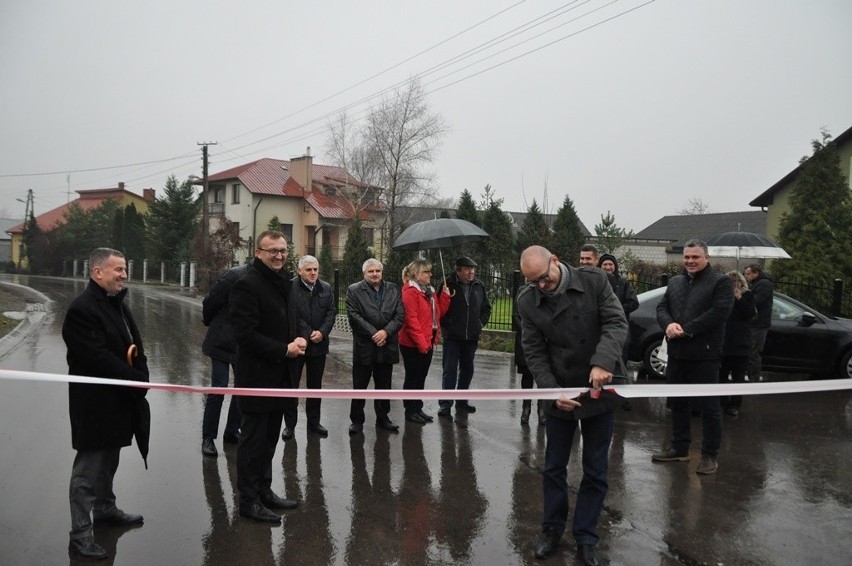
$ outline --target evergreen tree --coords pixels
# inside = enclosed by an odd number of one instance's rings
[[[282,231],[282,226],[280,221],[277,215],[274,215],[269,221],[267,226],[267,230]]]
[[[477,226],[481,226],[480,216],[472,195],[467,189],[464,189],[459,199],[455,217],[459,219],[465,220]]]
[[[791,192],[788,211],[782,215],[779,230],[779,245],[790,254],[792,259],[773,262],[772,271],[776,279],[784,278],[819,287],[831,288],[834,278],[848,278],[852,270],[852,195],[840,166],[840,157],[836,146],[828,132],[822,131],[822,140],[812,140],[813,155],[802,158],[800,171]],[[786,293],[796,294],[794,289],[785,289]]]
[[[515,251],[515,240],[512,228],[512,221],[508,214],[501,209],[503,199],[490,199],[487,206],[482,215],[483,223],[482,228],[491,236],[482,242],[482,263],[488,267],[491,273],[505,278],[514,270],[518,268],[518,256]]]
[[[192,255],[191,248],[193,237],[201,229],[199,221],[202,203],[196,196],[193,185],[188,181],[179,184],[173,174],[168,178],[164,191],[164,197],[151,203],[145,217],[146,247],[152,259],[166,261],[189,261]]]
[[[554,246],[552,250],[561,260],[572,263],[579,256],[580,248],[585,242],[585,236],[571,198],[566,194],[562,205],[557,211],[553,225],[554,239]]]
[[[609,210],[606,215],[601,215],[601,223],[595,225],[595,232],[597,239],[597,246],[600,254],[608,253],[613,254],[622,244],[624,239],[628,239],[633,237],[633,231],[624,229],[617,226],[614,216]]]
[[[88,258],[92,250],[98,247],[116,247],[112,228],[119,209],[118,201],[113,200],[106,200],[98,207],[84,211],[77,203],[72,203],[66,212],[62,223],[55,229],[57,247],[55,251],[59,264],[58,269],[55,264],[51,272],[61,272],[63,263],[75,259]]]
[[[371,256],[360,220],[357,217],[348,228],[341,269],[341,286],[347,286],[363,279],[362,264]]]
[[[145,258],[145,226],[143,216],[139,214],[134,203],[131,203],[124,208],[124,253],[129,258],[141,261]]]
[[[533,245],[540,245],[549,249],[553,249],[553,237],[547,225],[544,217],[535,199],[534,198],[528,210],[517,239],[517,249],[518,253],[522,252],[526,248]]]
[[[321,247],[319,259],[318,257],[320,278],[332,284],[333,284],[333,276],[334,266],[332,249],[330,245],[324,242]]]

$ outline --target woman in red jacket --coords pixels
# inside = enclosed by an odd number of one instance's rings
[[[402,274],[403,280],[402,301],[405,313],[404,321],[399,334],[400,349],[405,371],[403,389],[424,389],[425,381],[432,359],[434,347],[439,342],[440,320],[448,308],[450,299],[448,288],[444,285],[444,291],[438,295],[430,284],[431,274],[431,263],[421,258],[413,261],[405,267]],[[434,421],[433,417],[423,412],[423,400],[404,400],[406,421],[422,424]]]

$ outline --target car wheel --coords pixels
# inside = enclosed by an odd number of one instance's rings
[[[665,379],[666,362],[657,357],[662,343],[662,339],[653,341],[646,349],[644,355],[644,367],[650,378],[661,379]]]
[[[838,368],[839,372],[839,376],[842,378],[852,379],[852,349],[843,354],[841,358],[841,362]]]

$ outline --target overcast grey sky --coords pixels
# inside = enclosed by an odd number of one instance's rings
[[[131,3],[118,1],[0,0],[0,215],[23,217],[26,190],[34,189],[36,215],[65,202],[70,191],[114,186],[121,180],[135,193],[149,186],[161,191],[168,175],[201,175],[200,141],[220,141],[211,151],[211,174],[262,157],[287,159],[303,154],[309,145],[317,163],[329,162],[323,154],[328,117],[348,106],[350,115],[365,109],[362,100],[420,73],[431,105],[450,126],[435,166],[441,196],[456,196],[466,187],[477,197],[489,182],[509,210],[524,210],[534,197],[541,203],[546,183],[550,213],[570,194],[580,218],[591,229],[609,209],[620,226],[639,230],[700,196],[714,213],[749,209],[747,203],[795,167],[823,126],[836,136],[852,125],[852,76],[848,60],[852,50],[852,1],[839,0],[581,0],[576,2],[495,0],[409,2],[397,0],[290,2],[279,1],[159,0]],[[554,18],[438,72],[431,69],[548,14]],[[160,163],[87,172],[79,171],[153,161]]]

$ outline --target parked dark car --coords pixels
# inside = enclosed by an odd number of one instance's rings
[[[852,379],[852,320],[827,316],[785,295],[775,292],[774,297],[771,326],[766,341],[762,357],[762,368],[767,371],[790,373],[805,373],[824,378],[835,376]],[[656,308],[665,291],[663,287],[637,295],[640,305],[630,316],[630,335],[629,360],[641,362],[649,377],[664,379],[666,363],[657,357],[664,334],[656,319]]]

